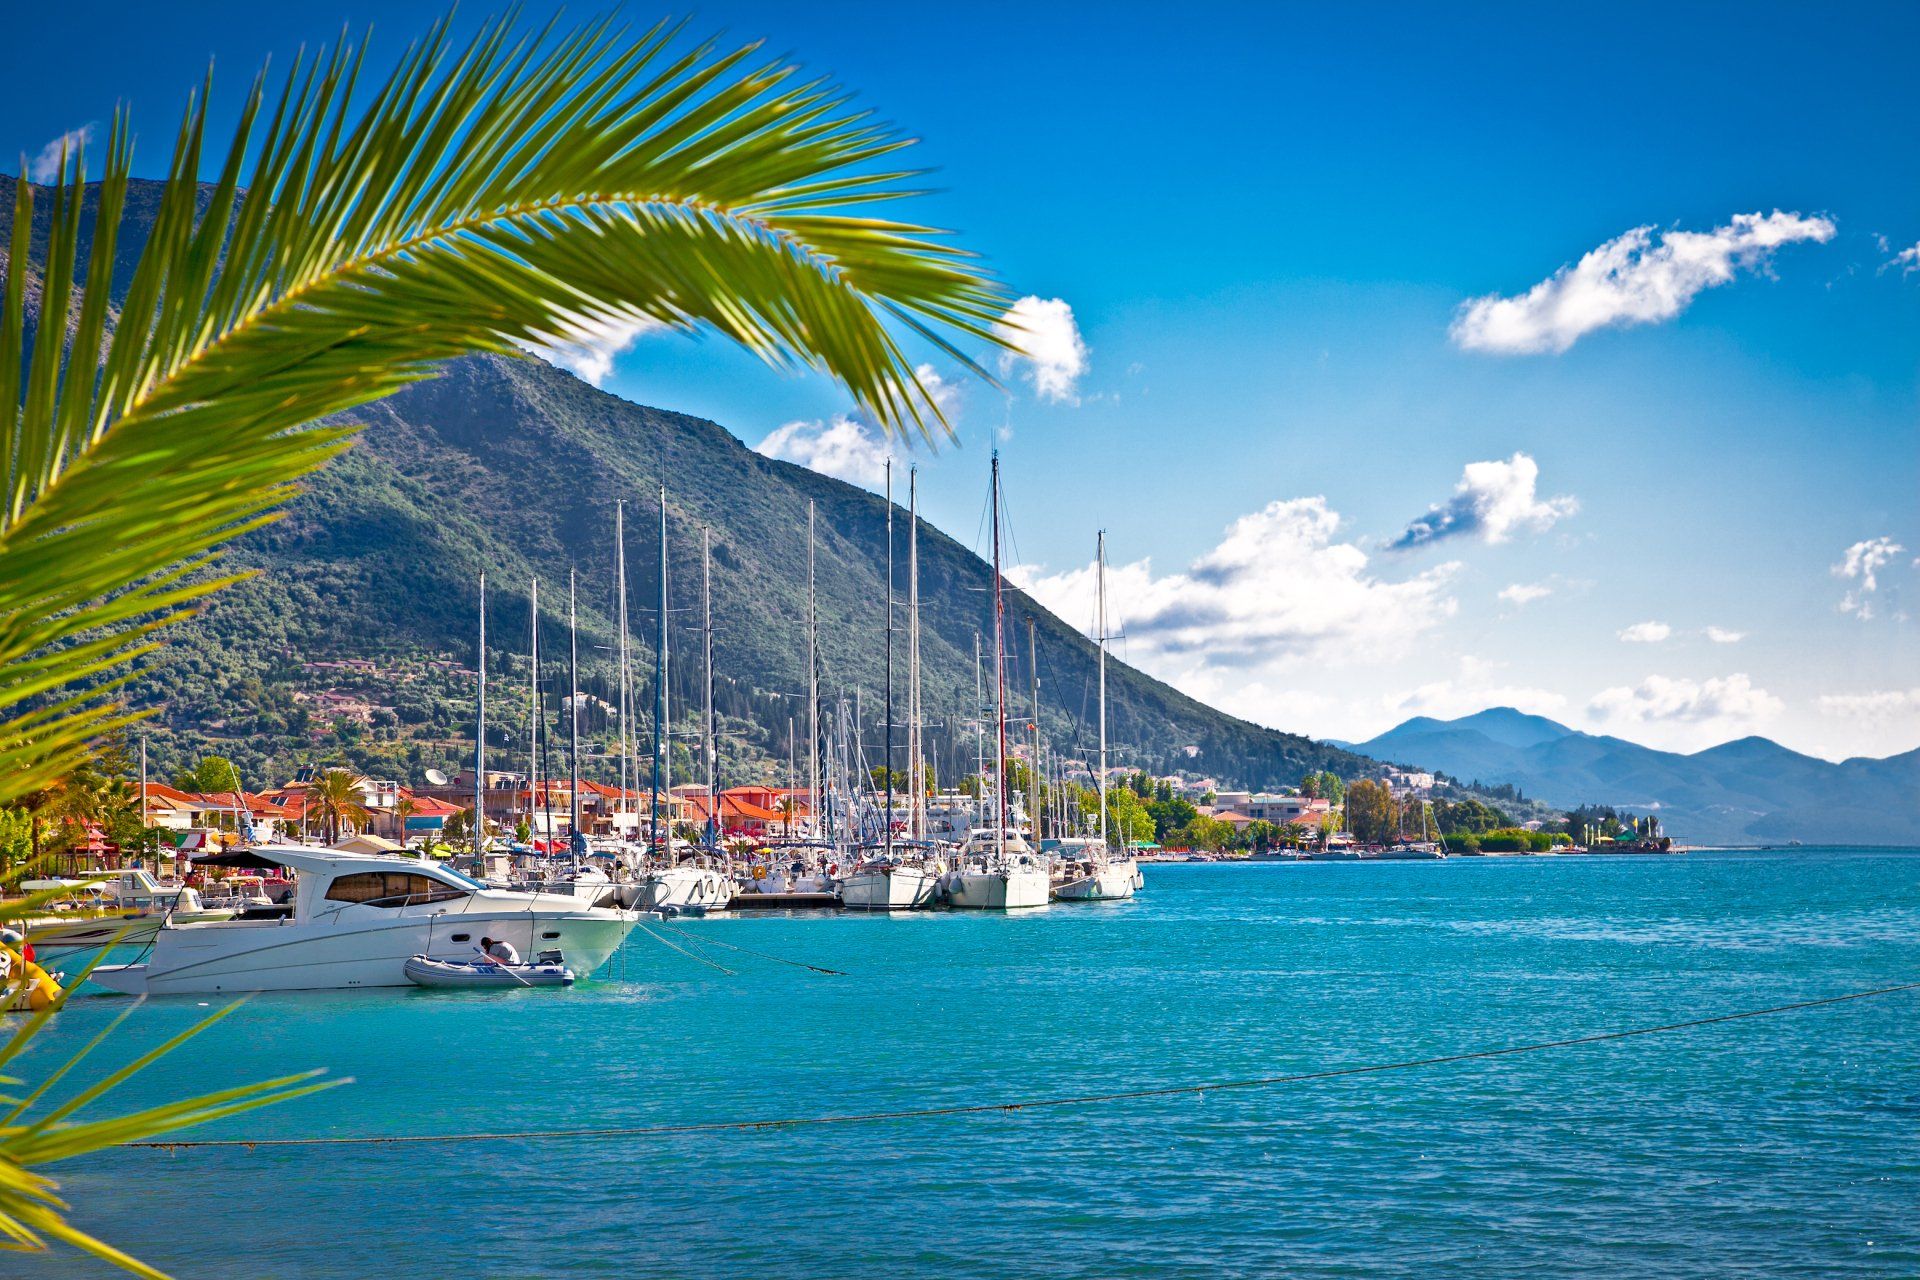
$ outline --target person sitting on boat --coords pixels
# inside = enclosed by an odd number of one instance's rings
[[[500,965],[517,966],[522,962],[516,949],[507,940],[496,940],[483,936],[480,945],[481,953],[486,960]]]

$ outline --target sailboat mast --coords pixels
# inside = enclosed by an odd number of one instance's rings
[[[529,702],[530,733],[529,744],[529,781],[527,813],[529,832],[538,841],[533,819],[538,791],[539,759],[539,659],[538,632],[538,579],[533,578],[530,589],[530,669]]]
[[[660,837],[661,793],[666,749],[667,681],[667,517],[665,488],[663,483],[659,489],[660,505],[659,590],[659,625],[656,654],[656,690],[649,820],[649,849]],[[663,856],[670,852],[670,831],[667,840],[659,843]]]
[[[925,802],[927,791],[922,743],[922,725],[917,537],[917,466],[910,468],[909,485],[909,564],[908,637],[909,689],[908,695],[909,805],[909,835],[916,839],[925,838]]]
[[[712,848],[719,847],[720,815],[718,811],[717,768],[717,742],[714,700],[714,659],[711,599],[711,530],[703,528],[703,630],[705,670],[704,746],[707,793],[707,844]]]
[[[569,759],[570,763],[570,846],[577,853],[582,847],[580,822],[579,773],[579,683],[576,593],[576,572],[570,568],[569,578],[570,680],[570,694],[568,702],[570,713]]]
[[[883,767],[885,779],[885,807],[883,843],[887,857],[891,860],[894,801],[894,791],[892,766],[894,759],[893,708],[894,566],[894,506],[891,487],[891,458],[885,463],[886,540],[885,660],[884,723],[885,753]]]
[[[1096,625],[1098,652],[1098,760],[1099,774],[1097,780],[1101,843],[1105,847],[1108,837],[1107,798],[1108,772],[1106,663],[1107,641],[1104,529],[1097,534],[1096,579]]]
[[[819,742],[820,738],[816,602],[815,585],[815,503],[810,498],[808,506],[808,600],[807,609],[808,643],[809,781],[808,793],[809,823],[815,837],[821,835],[820,804]]]
[[[484,875],[484,803],[486,783],[485,756],[486,694],[486,580],[484,572],[479,575],[478,630],[476,661],[476,734],[474,780],[473,849],[476,861],[477,874]]]
[[[985,818],[984,730],[985,704],[982,677],[982,642],[980,633],[976,628],[975,643],[975,657],[976,695],[971,718],[975,728],[976,748],[976,785],[980,791],[975,808],[976,817]]]
[[[1000,502],[1000,465],[996,449],[992,458],[991,516],[992,526],[995,713],[997,753],[995,774],[996,850],[1003,864],[1005,859],[1005,833],[1007,818],[1006,760],[1007,756],[1006,721],[1005,652],[1006,645],[1002,572]]]
[[[616,572],[617,594],[616,610],[618,631],[617,650],[617,683],[619,756],[617,814],[624,811],[631,783],[632,701],[630,684],[629,629],[624,530],[624,501],[616,501]],[[621,829],[616,827],[616,839]]]
[[[1029,809],[1031,834],[1037,839],[1041,836],[1040,816],[1041,781],[1040,772],[1040,745],[1038,681],[1036,630],[1034,620],[1029,616],[1028,623],[1031,715],[1031,752],[1029,764]]]

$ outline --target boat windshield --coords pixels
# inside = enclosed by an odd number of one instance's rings
[[[478,891],[486,887],[480,882],[448,866],[442,865],[435,868],[436,874],[449,880],[470,891]]]
[[[328,887],[325,897],[328,901],[375,907],[399,907],[464,898],[469,892],[425,875],[403,872],[375,871],[337,876]]]

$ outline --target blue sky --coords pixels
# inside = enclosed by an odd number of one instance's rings
[[[925,510],[961,541],[975,542],[989,450],[1002,448],[1024,578],[1080,623],[1094,530],[1106,527],[1127,657],[1225,708],[1286,729],[1360,739],[1414,713],[1451,715],[1506,701],[1591,729],[1685,750],[1756,731],[1818,755],[1883,754],[1920,745],[1920,389],[1920,277],[1896,256],[1920,241],[1920,93],[1911,69],[1920,9],[1908,6],[1277,7],[1184,5],[1150,15],[1100,5],[812,6],[731,3],[692,10],[693,29],[756,38],[838,78],[915,137],[941,189],[917,210],[984,255],[1017,296],[1063,303],[1079,339],[1049,365],[1015,364],[1004,393],[977,382],[959,388],[959,443],[922,462]],[[50,139],[133,104],[148,167],[210,56],[218,60],[227,106],[260,61],[371,23],[387,57],[441,11],[436,4],[39,6],[15,16],[0,144],[30,158]],[[717,342],[648,335],[615,356],[602,384],[624,396],[717,418],[750,444],[776,446],[859,477],[879,454],[829,384],[773,374]]]

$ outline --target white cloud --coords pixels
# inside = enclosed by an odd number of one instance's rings
[[[1671,626],[1663,622],[1647,621],[1631,625],[1617,633],[1621,641],[1632,643],[1656,643],[1663,642],[1669,638],[1672,632]]]
[[[1704,633],[1707,639],[1714,643],[1721,644],[1732,644],[1741,642],[1746,636],[1745,632],[1710,625],[1705,628]]]
[[[1832,566],[1831,573],[1854,584],[1844,595],[1838,607],[1842,612],[1855,614],[1863,620],[1876,616],[1874,597],[1879,589],[1878,572],[1906,550],[1890,537],[1883,536],[1854,543],[1844,553],[1842,561]]]
[[[1220,542],[1180,572],[1158,576],[1147,559],[1108,568],[1110,624],[1124,631],[1127,659],[1194,695],[1250,717],[1267,713],[1262,693],[1285,686],[1278,674],[1309,659],[1317,664],[1384,659],[1409,651],[1419,636],[1453,613],[1456,604],[1445,588],[1460,566],[1449,562],[1407,579],[1389,580],[1370,571],[1368,555],[1356,545],[1334,538],[1341,519],[1320,496],[1276,501],[1228,526]],[[1011,575],[1043,604],[1073,623],[1090,623],[1094,607],[1095,569],[1089,565],[1052,575],[1035,566],[1018,566]]]
[[[1495,544],[1509,540],[1517,531],[1540,532],[1579,509],[1577,500],[1569,494],[1543,499],[1536,495],[1539,466],[1531,456],[1517,451],[1510,459],[1468,463],[1451,499],[1415,520],[1389,546],[1400,551],[1459,535],[1479,534],[1486,543]]]
[[[1876,691],[1862,694],[1824,695],[1817,700],[1821,714],[1878,725],[1887,724],[1910,717],[1920,718],[1920,687],[1903,690]]]
[[[643,315],[617,317],[576,317],[569,322],[563,334],[545,343],[527,345],[526,349],[560,367],[570,371],[593,386],[600,387],[612,371],[614,359],[630,348],[642,336],[669,327],[662,322]]]
[[[1899,267],[1903,276],[1920,272],[1920,242],[1893,254],[1881,270]],[[1881,243],[1882,250],[1889,248],[1883,236]]]
[[[888,442],[880,433],[847,416],[837,416],[829,421],[794,421],[777,428],[755,447],[756,452],[768,457],[793,462],[823,474],[869,488],[877,488],[885,482],[887,460],[893,455]]]
[[[1715,723],[1742,725],[1775,717],[1785,708],[1782,700],[1754,686],[1747,674],[1739,673],[1698,683],[1690,679],[1649,676],[1637,686],[1606,688],[1589,702],[1589,714],[1601,721],[1630,724],[1658,722]]]
[[[962,400],[961,383],[943,378],[931,364],[923,363],[915,368],[915,377],[927,396],[938,408],[950,427],[957,423]]]
[[[1386,708],[1395,724],[1417,714],[1448,720],[1498,706],[1509,706],[1531,714],[1552,716],[1562,711],[1568,702],[1565,696],[1552,690],[1500,682],[1498,675],[1505,665],[1468,655],[1460,658],[1457,677],[1430,682],[1407,692],[1387,695]]]
[[[1554,594],[1553,587],[1544,583],[1529,584],[1523,583],[1513,583],[1498,592],[1498,599],[1516,607],[1521,607]]]
[[[70,159],[84,145],[89,145],[94,141],[95,125],[88,123],[55,138],[45,145],[28,163],[27,176],[31,182],[44,184],[59,180],[63,153]]]
[[[1090,352],[1079,332],[1071,307],[1063,300],[1027,296],[1018,300],[995,326],[994,333],[1016,349],[1001,356],[1002,372],[1010,372],[1019,364],[1025,363],[1027,375],[1039,397],[1058,403],[1079,404],[1077,384],[1088,368]]]
[[[1771,214],[1739,214],[1711,232],[1656,231],[1650,226],[1637,227],[1585,254],[1577,263],[1562,268],[1523,294],[1511,297],[1490,294],[1463,302],[1449,333],[1462,349],[1509,355],[1565,352],[1582,336],[1600,329],[1662,322],[1678,316],[1702,290],[1731,282],[1740,271],[1765,269],[1778,247],[1798,241],[1827,242],[1837,233],[1831,218],[1776,211]]]

